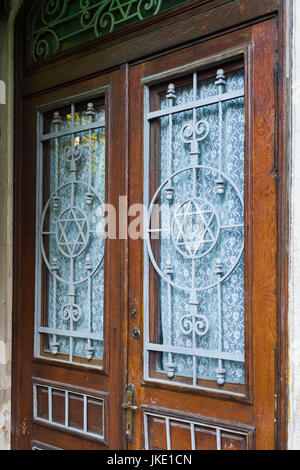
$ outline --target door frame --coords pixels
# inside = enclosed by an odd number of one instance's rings
[[[19,398],[21,366],[21,332],[18,328],[21,313],[19,291],[20,285],[19,268],[22,258],[20,243],[22,235],[20,231],[22,217],[19,184],[22,177],[22,168],[18,157],[22,152],[23,141],[21,111],[28,97],[65,85],[69,85],[120,66],[125,84],[129,83],[129,64],[135,64],[147,58],[165,54],[169,49],[176,50],[190,44],[195,44],[264,20],[270,18],[277,17],[279,43],[277,77],[277,103],[278,107],[276,145],[277,151],[274,157],[274,168],[272,175],[277,182],[278,212],[278,230],[277,255],[278,283],[277,294],[278,303],[277,318],[278,336],[276,352],[276,376],[277,392],[275,397],[277,408],[276,449],[285,449],[287,445],[288,409],[288,301],[289,233],[290,191],[289,187],[290,173],[289,129],[290,99],[289,85],[286,80],[289,64],[286,53],[291,39],[287,33],[286,26],[292,14],[290,0],[195,0],[144,21],[142,26],[138,24],[125,28],[119,33],[113,33],[101,39],[51,58],[40,64],[26,68],[24,59],[25,55],[24,26],[26,17],[32,1],[24,0],[15,24],[15,94],[14,123],[15,127],[14,158],[14,206],[13,257],[13,321],[12,346],[13,350],[12,367],[12,449],[20,449],[20,440],[22,417],[20,413]],[[124,283],[122,300],[126,335],[129,315],[128,294],[128,241],[123,240],[122,268],[124,273]],[[128,160],[129,146],[128,111],[129,97],[125,96],[126,106],[125,115],[127,128],[125,132],[124,151],[126,180],[124,184],[128,190]],[[66,61],[68,65],[68,79],[66,79],[65,67]]]

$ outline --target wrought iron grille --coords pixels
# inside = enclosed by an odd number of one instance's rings
[[[157,382],[183,385],[182,376],[186,387],[202,389],[211,389],[200,380],[215,381],[219,392],[238,394],[224,389],[224,383],[245,384],[244,347],[244,100],[244,72],[240,70],[226,74],[220,68],[214,80],[199,81],[197,72],[193,73],[192,84],[176,87],[171,82],[160,98],[160,109],[150,110],[150,90],[145,86],[145,204],[149,209],[145,239],[145,379]],[[149,165],[152,158],[156,160],[156,182],[152,189],[149,180]],[[150,144],[150,132],[154,127],[161,144]],[[152,319],[155,314],[158,319],[156,323],[156,335],[150,334]],[[150,289],[150,276],[154,276],[155,294]],[[155,357],[155,368],[151,370],[151,358]]]
[[[102,99],[92,103],[73,103],[66,108],[41,115],[40,124],[40,151],[38,157],[37,206],[37,241],[36,292],[36,356],[47,355],[56,360],[74,362],[101,367],[103,356],[104,275],[104,260],[105,240],[102,223],[104,216],[105,186],[105,109]]]
[[[186,3],[191,0],[43,0],[34,2],[27,22],[29,30],[27,35],[29,39],[28,62],[33,63],[53,56],[62,51],[66,51],[74,47],[88,42],[150,17],[181,4]]]

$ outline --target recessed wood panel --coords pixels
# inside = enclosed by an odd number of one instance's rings
[[[59,448],[48,444],[46,444],[42,442],[34,440],[32,440],[31,443],[31,450],[63,450]]]
[[[83,396],[82,396],[75,394],[70,393],[69,396],[69,426],[76,429],[81,430],[85,429],[84,428],[84,409]]]
[[[155,416],[149,416],[148,422],[149,442],[149,448],[153,450],[164,450],[167,446],[166,434],[165,421],[163,417]]]
[[[65,423],[65,394],[63,391],[57,390],[53,390],[52,393],[52,418],[54,422],[64,425]]]
[[[213,450],[211,451],[217,450],[216,433],[215,429],[206,428],[206,427],[195,426],[195,439],[196,449],[199,450]]]
[[[243,436],[235,435],[228,433],[223,433],[222,436],[222,450],[247,450],[247,445]]]

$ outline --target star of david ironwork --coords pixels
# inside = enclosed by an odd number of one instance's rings
[[[87,244],[89,239],[89,230],[88,221],[83,212],[77,208],[71,207],[64,212],[57,221],[57,243],[59,247],[67,256],[74,257],[78,256],[83,251]]]
[[[207,202],[193,199],[195,200],[190,200],[181,205],[174,215],[173,224],[173,239],[177,250],[185,256],[192,258],[201,257],[208,253],[214,246],[218,238],[218,226],[216,213],[211,205]]]

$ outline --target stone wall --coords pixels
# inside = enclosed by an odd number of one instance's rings
[[[13,27],[15,15],[22,0],[12,0],[9,20],[0,20],[0,446],[1,450],[10,448],[11,391],[11,335],[12,313],[12,252],[13,230],[12,226],[13,202],[12,192],[13,172],[13,46]]]

